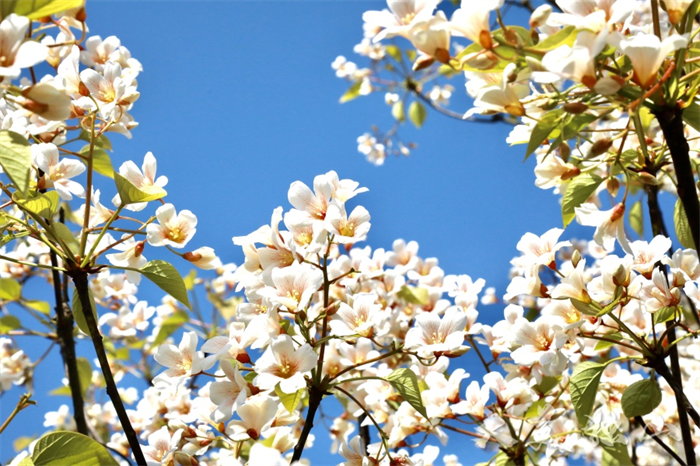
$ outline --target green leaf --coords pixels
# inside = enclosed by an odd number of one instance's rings
[[[599,340],[596,344],[594,351],[601,351],[606,350],[616,344],[613,342]],[[604,337],[613,340],[618,341],[622,341],[622,334],[619,332],[609,333],[604,335]]]
[[[56,191],[50,191],[45,193],[32,193],[26,198],[18,195],[18,193],[14,193],[12,197],[16,204],[23,210],[34,216],[44,219],[52,217],[59,205],[60,197]]]
[[[111,142],[108,137],[104,134],[103,134],[95,138],[94,142],[94,146],[108,151],[112,151],[112,147]],[[91,139],[91,133],[85,130],[81,130],[79,137],[79,139],[83,140],[89,143]]]
[[[628,452],[625,444],[620,443],[616,443],[612,445],[601,444],[603,451],[601,466],[628,466],[633,464]]]
[[[688,219],[683,205],[680,199],[677,199],[674,210],[674,222],[676,235],[680,244],[686,248],[695,249],[694,241],[692,235]]]
[[[593,174],[588,173],[584,173],[575,177],[568,185],[566,191],[563,196],[562,203],[562,216],[564,228],[575,218],[575,208],[580,206],[588,200],[602,182],[603,178]]]
[[[252,383],[255,378],[257,375],[255,372],[251,371],[246,374],[242,377],[249,383]]]
[[[540,51],[548,51],[553,50],[563,45],[573,46],[577,35],[577,30],[575,26],[567,26],[556,33],[552,35],[530,48]]]
[[[404,102],[401,100],[393,104],[391,114],[392,112],[392,116],[398,121],[401,122],[405,121],[405,117]]]
[[[73,432],[62,431],[47,434],[40,438],[35,445],[32,460],[35,466],[63,466],[67,465],[76,466],[118,466],[119,464],[109,453],[107,449],[87,436]]]
[[[545,395],[558,385],[562,377],[546,376],[543,377],[541,382],[533,387],[539,394]]]
[[[188,298],[186,286],[182,278],[174,266],[165,261],[159,260],[153,260],[144,265],[141,269],[141,273],[160,288],[191,310],[191,307]]]
[[[628,386],[622,395],[621,404],[624,414],[629,418],[646,415],[650,413],[661,403],[662,395],[656,379],[645,379],[635,382]]]
[[[75,321],[78,328],[86,334],[90,336],[90,332],[88,327],[84,316],[82,306],[78,294],[74,288],[71,303],[72,310],[73,312]],[[94,316],[95,322],[98,322],[98,317],[91,288],[89,294],[91,305],[91,310]]]
[[[20,320],[16,317],[12,315],[6,315],[0,318],[0,334],[7,334],[9,331],[21,328],[21,324]]]
[[[122,205],[145,202],[161,199],[167,195],[167,193],[163,188],[154,185],[138,188],[125,178],[115,171],[113,174]]]
[[[407,368],[401,368],[393,371],[386,379],[392,386],[403,398],[407,402],[418,412],[427,419],[427,413],[422,401],[421,394],[416,376],[414,372]]]
[[[643,210],[641,200],[637,200],[632,206],[629,211],[628,215],[630,226],[642,239],[644,234],[644,223]]]
[[[109,154],[103,149],[95,147],[97,148],[93,148],[92,162],[94,171],[102,175],[110,178],[114,178],[114,169]],[[90,146],[88,145],[79,150],[81,155],[88,156],[90,151]],[[87,165],[87,161],[81,158],[80,160]]]
[[[421,128],[423,125],[427,116],[427,111],[425,107],[421,102],[417,101],[413,101],[409,107],[408,115],[410,120],[417,128]]]
[[[4,130],[0,132],[0,165],[5,173],[23,196],[27,196],[32,163],[32,159],[30,145],[25,137],[13,131]],[[6,5],[6,0],[3,0],[0,4],[4,12]],[[3,13],[2,18],[7,17]]]
[[[19,299],[21,295],[21,285],[15,280],[11,278],[0,278],[0,300],[7,301],[15,301]]]
[[[389,44],[385,46],[386,53],[399,63],[402,59],[402,55],[401,50],[398,46]]]
[[[654,321],[656,324],[660,323],[664,323],[668,321],[673,320],[679,313],[677,307],[663,307],[657,311],[654,315]]]
[[[340,99],[340,103],[345,103],[354,99],[360,96],[360,91],[362,84],[362,80],[357,80],[359,81],[355,81],[341,97]]]
[[[70,252],[74,254],[78,254],[80,247],[79,242],[75,236],[65,224],[57,222],[50,225],[50,227],[55,237],[68,247],[70,249],[66,253]]]
[[[594,405],[600,379],[607,364],[588,361],[584,361],[576,367],[571,377],[569,388],[572,402],[580,426],[585,428]]]
[[[547,139],[548,139],[553,130],[559,125],[564,113],[560,108],[556,110],[552,111],[543,116],[533,129],[526,149],[525,160]]]
[[[581,301],[577,300],[573,298],[570,298],[570,302],[577,310],[583,314],[591,316],[597,316],[601,309],[593,303],[585,303]]]
[[[403,285],[397,294],[397,296],[403,300],[408,303],[420,305],[422,306],[428,304],[429,300],[429,294],[427,289],[419,287],[414,287]]]
[[[287,409],[290,414],[293,413],[301,400],[306,389],[304,388],[300,389],[294,393],[290,394],[284,393],[281,389],[279,383],[275,387],[275,392],[279,398],[284,407]]]
[[[176,311],[176,312],[164,319],[157,334],[155,339],[152,344],[152,347],[156,347],[165,341],[168,337],[174,333],[185,323],[189,321],[189,315],[183,311]]]
[[[31,300],[24,300],[23,303],[26,306],[32,309],[47,315],[50,313],[50,307],[49,303],[45,301]]]
[[[697,131],[700,131],[700,106],[697,102],[693,102],[684,109],[683,114],[683,119],[685,123],[686,123]]]
[[[48,395],[55,396],[71,396],[72,394],[71,389],[69,386],[65,385],[60,387],[59,387],[50,391]]]
[[[92,367],[90,363],[86,358],[82,357],[78,357],[76,360],[80,384],[81,394],[85,397],[88,389],[92,384]]]
[[[542,398],[543,399],[538,400],[531,404],[525,414],[525,419],[529,419],[538,418],[544,410],[548,403],[546,399]]]
[[[13,448],[15,452],[19,452],[27,448],[36,438],[35,436],[22,436],[24,437],[19,437],[13,441]]]
[[[192,269],[184,279],[185,286],[188,291],[192,290],[194,287],[197,274],[196,270]]]
[[[31,457],[28,456],[24,458],[19,462],[18,466],[34,466],[34,464],[32,461]]]
[[[20,16],[26,16],[31,19],[36,19],[45,17],[70,9],[79,7],[83,4],[82,0],[2,0],[0,3],[0,16],[3,18],[7,17],[9,14],[14,13]]]

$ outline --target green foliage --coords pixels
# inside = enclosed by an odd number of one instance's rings
[[[544,376],[541,382],[533,387],[536,391],[542,395],[546,395],[554,388],[560,383],[561,377],[559,376],[556,377],[552,376]]]
[[[0,334],[7,334],[9,331],[14,330],[21,328],[21,324],[20,320],[16,317],[12,315],[6,315],[1,317],[0,318]]]
[[[69,250],[65,253],[71,253],[74,255],[78,254],[80,246],[79,242],[77,239],[67,226],[62,223],[54,222],[56,223],[51,224],[50,227],[54,237],[67,247]]]
[[[542,41],[532,47],[532,49],[540,51],[551,51],[563,45],[573,46],[577,36],[578,32],[575,26],[567,26],[554,34],[551,35]]]
[[[154,185],[138,188],[125,178],[115,171],[113,175],[122,205],[137,203],[147,202],[160,199],[166,196],[167,192],[163,188]]]
[[[421,102],[417,101],[413,101],[409,107],[408,115],[410,120],[417,128],[421,128],[423,125],[427,116],[427,111],[425,107]]]
[[[571,398],[579,424],[582,428],[586,426],[594,405],[600,379],[607,364],[588,361],[584,361],[576,367],[571,377],[569,387]]]
[[[12,195],[13,200],[20,208],[36,218],[46,219],[50,219],[56,211],[59,205],[60,197],[56,191],[50,191],[45,193],[29,193],[27,197],[23,197],[16,192]]]
[[[85,334],[90,335],[90,332],[83,313],[83,309],[78,294],[74,288],[71,303],[72,310],[76,324],[80,330],[84,332]],[[91,306],[91,310],[96,323],[98,319],[95,303],[91,288],[89,289],[89,295]]]
[[[12,13],[22,16],[26,16],[32,19],[37,19],[49,16],[60,12],[79,7],[83,4],[83,0],[2,0],[0,3],[0,17],[4,18]]]
[[[413,408],[427,419],[427,413],[422,401],[421,394],[417,378],[414,372],[407,368],[400,368],[393,371],[386,379],[392,386]]]
[[[0,132],[0,165],[5,173],[23,196],[26,196],[28,192],[32,161],[30,145],[26,138],[14,131],[4,130]],[[4,12],[10,2],[3,0],[0,4],[0,6]],[[4,13],[1,17],[7,16]]]
[[[628,215],[630,226],[642,239],[644,234],[644,223],[643,210],[641,200],[637,200],[632,206],[629,210]]]
[[[427,288],[416,287],[412,287],[407,285],[403,285],[397,294],[398,297],[408,303],[420,305],[424,305],[428,304],[429,300],[429,294]]]
[[[140,270],[142,274],[160,288],[191,310],[186,288],[185,283],[177,270],[168,262],[160,260],[153,260],[144,265]]]
[[[612,340],[614,340],[613,342],[609,341],[598,341],[594,349],[596,351],[602,351],[607,349],[615,345],[615,341],[622,341],[622,334],[619,332],[609,333],[604,335],[605,338]]]
[[[580,206],[588,200],[602,182],[603,178],[590,173],[583,173],[574,178],[568,185],[562,199],[562,217],[564,228],[575,218],[575,208]]]
[[[683,205],[680,199],[677,199],[674,210],[674,224],[677,238],[680,244],[685,248],[689,248],[694,249],[695,247],[688,219]]]
[[[105,466],[118,466],[119,464],[109,453],[107,449],[87,436],[73,432],[62,431],[47,434],[40,438],[36,444],[31,459],[34,466],[92,466],[96,465]]]
[[[354,99],[360,96],[360,89],[362,85],[362,80],[357,80],[359,81],[355,81],[341,97],[340,99],[340,103],[345,103]]]
[[[677,307],[673,306],[674,307],[663,307],[657,311],[654,315],[654,320],[655,324],[664,323],[674,319],[679,313]]]
[[[33,300],[23,300],[23,304],[28,307],[32,309],[47,315],[50,313],[50,307],[49,303],[45,301]]]
[[[638,381],[627,387],[622,396],[621,403],[624,414],[630,418],[638,416],[643,416],[652,412],[662,401],[662,395],[658,384],[656,380],[651,378]]]
[[[104,149],[97,147],[93,148],[92,160],[92,164],[94,171],[109,178],[114,178],[114,169],[109,154]],[[90,146],[88,145],[82,148],[79,153],[87,157],[90,152]],[[87,161],[81,158],[80,160],[87,165]]]
[[[294,393],[290,394],[284,393],[281,389],[279,383],[275,387],[275,392],[279,398],[284,407],[287,409],[290,414],[294,413],[306,390],[305,388],[300,389]]]
[[[564,110],[558,109],[547,113],[547,114],[542,117],[533,129],[526,149],[525,160],[546,140],[547,140],[560,123],[564,115]],[[558,137],[558,131],[553,137]]]
[[[405,114],[404,103],[401,99],[399,101],[393,104],[391,114],[392,112],[392,116],[398,121],[401,122],[405,121]]]
[[[0,278],[0,300],[5,301],[15,301],[19,299],[21,295],[21,286],[19,282],[11,278]]]

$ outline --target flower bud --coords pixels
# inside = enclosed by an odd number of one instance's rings
[[[413,71],[418,71],[426,68],[430,66],[435,62],[435,58],[427,55],[422,55],[424,56],[419,56],[416,60],[413,65]]]
[[[137,257],[141,256],[145,247],[146,240],[138,242],[134,248],[134,256]]]
[[[618,179],[614,177],[612,177],[607,180],[606,185],[607,190],[610,194],[611,196],[615,197],[619,191],[620,183]]]
[[[183,258],[200,268],[206,270],[217,268],[220,264],[220,262],[212,248],[206,247],[201,247],[196,250],[183,254]]]
[[[638,176],[641,182],[648,185],[654,185],[652,186],[658,185],[658,181],[655,176],[652,175],[646,172],[639,172]]]
[[[625,204],[623,203],[619,203],[612,209],[612,213],[610,219],[611,222],[614,222],[618,220],[624,215],[625,209]]]
[[[575,249],[572,255],[571,261],[574,268],[578,266],[579,263],[582,258],[580,252],[576,249]]]
[[[561,179],[563,180],[567,180],[575,177],[579,175],[581,171],[578,167],[573,167],[575,168],[570,169],[561,175]]]
[[[629,277],[626,269],[621,263],[613,273],[613,283],[617,286],[625,286],[629,284]]]
[[[57,121],[65,120],[71,117],[71,105],[72,99],[66,94],[65,90],[50,82],[39,83],[23,90],[22,93],[24,100],[17,102],[26,109],[48,120]]]
[[[567,102],[563,107],[564,111],[571,114],[580,114],[585,112],[589,107],[585,103],[581,102]]]
[[[198,463],[194,458],[187,454],[181,451],[175,451],[174,456],[176,463],[182,466],[196,466]]]
[[[594,142],[591,147],[588,154],[588,158],[596,157],[605,153],[609,150],[613,143],[611,139],[607,138],[603,138]]]
[[[543,26],[547,21],[549,17],[552,12],[552,9],[550,5],[545,4],[538,7],[531,15],[529,22],[530,28],[534,29]]]
[[[567,143],[563,142],[559,145],[558,149],[560,158],[565,162],[568,162],[570,155],[571,150]]]
[[[468,66],[469,67],[480,70],[488,70],[493,68],[500,61],[492,52],[486,51],[487,52],[481,51],[464,56],[460,61],[460,67]]]

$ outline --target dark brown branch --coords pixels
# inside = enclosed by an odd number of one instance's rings
[[[127,438],[133,454],[139,466],[144,466],[147,464],[139,443],[137,435],[132,426],[125,408],[120,396],[111,371],[103,343],[103,339],[92,311],[93,304],[89,293],[88,276],[87,272],[81,271],[74,271],[71,275],[76,288],[83,312],[84,317],[100,364],[105,381],[107,394],[108,394],[113,404],[121,425]]]
[[[685,462],[667,445],[659,438],[657,434],[652,431],[645,423],[641,416],[635,417],[635,421],[643,427],[644,431],[672,457],[682,466],[687,466]]]
[[[303,429],[298,442],[294,448],[293,455],[291,463],[294,463],[300,460],[309,435],[313,427],[313,421],[324,394],[315,386],[311,386],[309,389],[309,405]]]

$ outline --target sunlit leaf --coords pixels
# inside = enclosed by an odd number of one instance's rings
[[[23,196],[27,196],[32,163],[32,159],[30,145],[25,137],[13,131],[4,130],[0,132],[0,165],[5,173]],[[3,0],[0,4],[4,10],[7,3]],[[3,14],[3,17],[7,16]]]
[[[407,402],[418,412],[427,419],[427,413],[423,404],[420,390],[416,375],[414,372],[407,368],[400,368],[393,371],[386,379],[392,386],[403,398]]]
[[[190,310],[191,308],[188,298],[186,286],[178,271],[172,265],[165,261],[159,260],[153,260],[144,265],[140,270],[143,275],[155,284],[161,289],[183,304]]]
[[[46,434],[37,441],[32,456],[32,460],[35,466],[93,466],[97,465],[104,466],[118,466],[119,464],[109,453],[107,449],[87,436],[74,432],[61,431]]]

